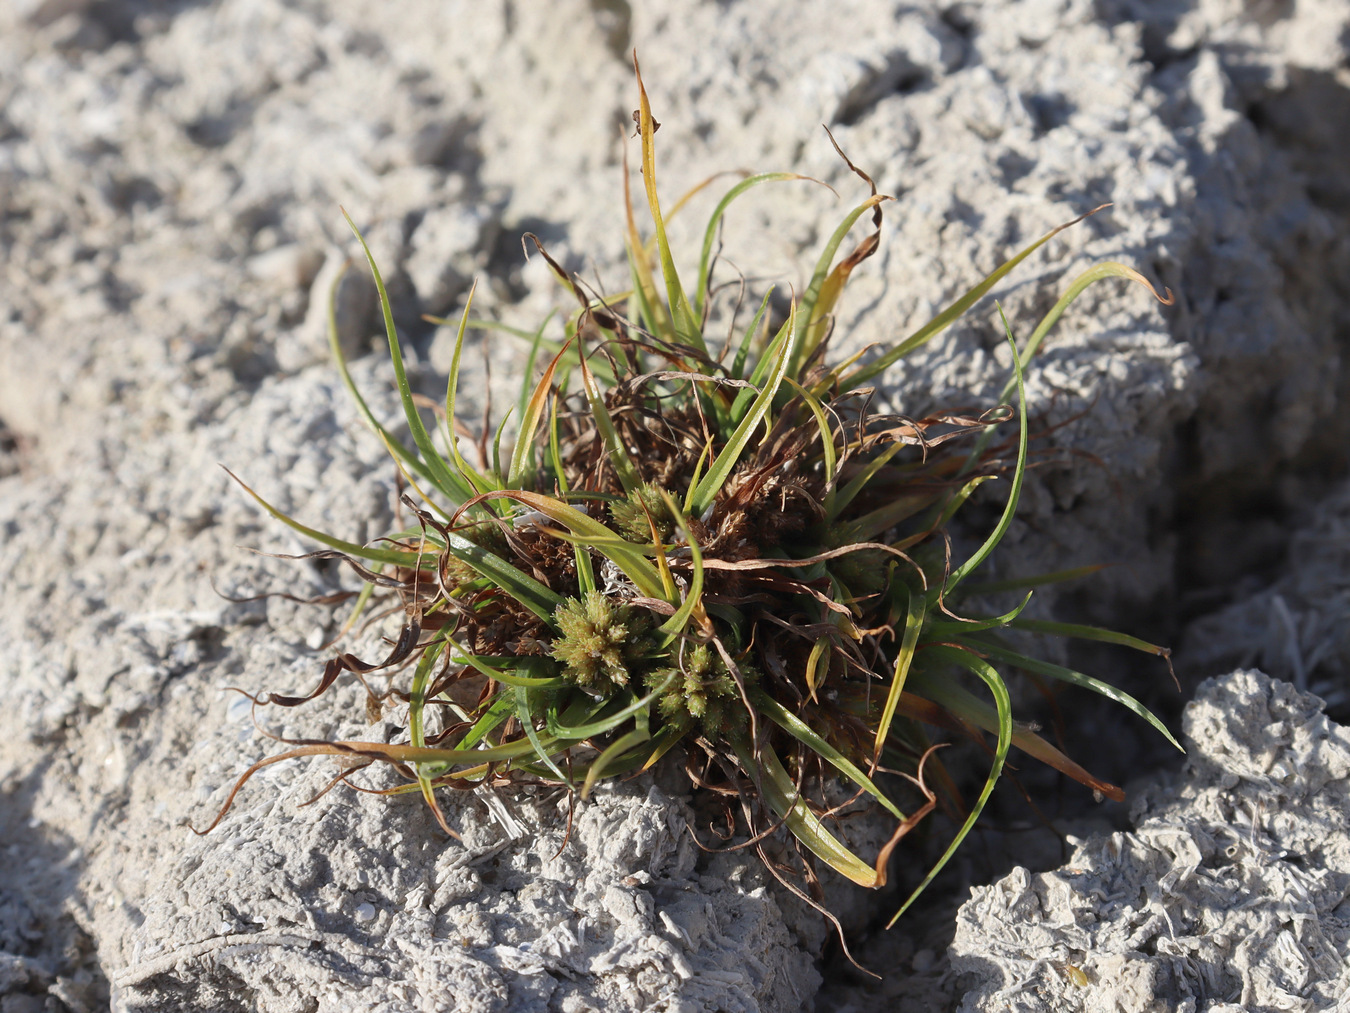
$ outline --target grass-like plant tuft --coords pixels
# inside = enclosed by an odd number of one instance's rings
[[[342,653],[329,662],[317,689],[302,698],[267,693],[255,702],[294,707],[325,692],[344,671],[365,679],[376,710],[390,696],[407,705],[407,742],[309,741],[258,763],[241,776],[234,792],[261,766],[306,754],[394,765],[450,834],[436,791],[532,781],[563,786],[583,799],[597,779],[643,771],[677,750],[695,782],[741,799],[748,839],[761,849],[770,830],[786,828],[806,864],[816,858],[863,887],[882,887],[895,845],[939,803],[961,824],[949,847],[905,901],[897,918],[942,867],[979,817],[1014,746],[1108,797],[1123,797],[1014,718],[1003,672],[1015,669],[1076,685],[1116,700],[1176,742],[1156,718],[1126,693],[1087,675],[1020,653],[1006,630],[1102,640],[1165,656],[1162,648],[1111,631],[1020,618],[1035,586],[1085,575],[1091,568],[978,586],[969,581],[1010,526],[1029,461],[1023,370],[1063,310],[1093,281],[1116,276],[1153,287],[1131,267],[1103,262],[1080,275],[1020,347],[1003,320],[1014,362],[1002,404],[978,416],[951,412],[912,418],[874,410],[869,382],[945,329],[1066,224],[1029,245],[907,338],[869,359],[829,360],[836,308],[852,273],[878,248],[885,196],[840,152],[872,193],[845,216],[824,246],[806,289],[776,321],[766,292],[749,326],[721,343],[709,337],[716,235],[729,204],[753,186],[803,177],[777,173],[745,177],[715,206],[691,289],[675,266],[657,193],[654,120],[639,73],[641,175],[654,232],[644,237],[626,200],[631,289],[609,299],[592,296],[530,237],[579,304],[556,338],[527,332],[530,365],[517,407],[514,445],[483,435],[476,466],[460,453],[455,399],[465,335],[473,323],[466,305],[456,339],[444,406],[429,429],[409,384],[384,282],[355,225],[377,288],[412,446],[381,425],[353,385],[335,337],[332,352],[355,401],[404,474],[413,525],[362,546],[304,526],[249,491],[267,511],[345,560],[367,581],[357,611],[374,597],[393,598],[401,624],[387,657],[373,664]],[[841,781],[895,819],[894,836],[877,856],[856,855],[832,831],[828,789]],[[993,530],[968,560],[953,562],[945,529],[977,486],[996,477],[1008,484],[1006,507]],[[994,746],[979,797],[964,802],[935,750],[933,729]],[[983,593],[1026,591],[1012,612],[993,616],[970,611]],[[846,256],[839,249],[865,216],[872,226]],[[372,673],[390,676],[378,691]]]

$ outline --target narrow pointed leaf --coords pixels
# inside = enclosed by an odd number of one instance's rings
[[[1005,627],[1011,625],[1018,626],[1018,618],[1029,602],[1033,592],[1028,591],[1021,603],[1014,609],[1004,615],[960,622],[935,620],[930,623],[927,630],[927,638],[932,641],[944,641],[959,640],[967,635]]]
[[[426,466],[430,478],[441,492],[458,502],[463,502],[472,496],[473,492],[464,477],[453,473],[435,448],[416,407],[404,364],[391,306],[383,280],[365,239],[344,209],[343,215],[363,249],[375,282],[382,312],[393,366],[405,415],[415,443]],[[469,308],[466,304],[464,318],[461,322],[461,337]],[[447,415],[453,422],[453,414],[447,410]]]
[[[521,390],[518,399],[517,411],[520,417],[525,418],[531,391],[529,380],[533,375],[536,362],[541,349],[545,347],[544,332],[555,314],[551,310],[529,338],[530,344],[522,374]],[[555,354],[559,354],[566,348],[565,344],[560,346]]]
[[[1169,649],[1120,632],[1088,625],[1017,618],[1008,624],[1015,628],[1048,635],[1073,638],[1113,644],[1130,648],[1164,658],[1169,658],[1172,653]]]
[[[566,685],[566,681],[558,676],[521,676],[482,657],[465,650],[451,638],[447,637],[456,652],[452,660],[468,665],[491,680],[519,689],[540,688],[557,688]],[[536,670],[547,663],[545,659],[534,657],[514,659],[519,667],[528,670]]]
[[[916,672],[915,686],[923,696],[942,706],[958,717],[990,732],[998,733],[997,711],[949,679]],[[1012,734],[1012,745],[1038,760],[1115,801],[1123,801],[1126,795],[1119,787],[1097,778],[1035,732],[1015,725]]]
[[[634,747],[650,739],[650,733],[644,729],[637,729],[620,737],[602,751],[599,757],[594,760],[587,772],[580,794],[583,800],[587,798],[597,779],[620,757]]]
[[[785,380],[799,395],[812,413],[816,421],[821,437],[825,482],[830,485],[833,481],[837,457],[833,433],[820,400],[789,375]]]
[[[533,473],[534,460],[533,451],[534,439],[552,388],[553,378],[559,363],[569,346],[565,344],[563,349],[552,359],[524,408],[506,482],[507,486],[513,488],[523,488],[525,479]]]
[[[966,584],[964,590],[967,595],[991,594],[1032,588],[1077,580],[1106,568],[1110,564],[1092,564],[1084,566],[1039,575],[1001,580]]]
[[[597,385],[583,354],[579,361],[584,391],[596,426],[609,453],[609,460],[626,493],[633,493],[641,484],[641,478],[616,431],[602,394]]]
[[[518,685],[515,689],[517,719],[540,761],[564,784],[571,784],[570,778],[558,767],[551,755],[551,751],[545,747],[533,723],[533,708],[528,687]]]
[[[470,750],[504,722],[514,711],[514,692],[500,692],[487,709],[460,741],[459,747],[465,750]]]
[[[870,461],[847,483],[841,488],[831,491],[825,502],[827,522],[833,522],[838,516],[856,497],[873,477],[903,448],[904,444],[897,441],[877,455]]]
[[[272,516],[303,535],[346,554],[369,561],[409,567],[417,565],[418,556],[416,552],[374,548],[342,540],[300,523],[273,506],[229,470],[225,468],[226,473]]]
[[[603,551],[646,596],[665,599],[664,588],[656,568],[643,557],[644,547],[624,540],[604,524],[554,498],[522,490],[499,490],[490,495],[519,502],[569,528],[573,534],[584,539],[605,539]]]
[[[451,532],[447,542],[447,549],[460,560],[504,590],[537,616],[546,621],[551,621],[553,614],[564,598],[544,585],[494,554]]]
[[[1174,300],[1169,288],[1166,298],[1159,296],[1152,284],[1136,270],[1125,265],[1114,262],[1103,262],[1092,267],[1080,274],[1071,284],[1052,309],[1046,313],[1020,353],[1021,367],[1025,372],[1045,337],[1066,310],[1089,286],[1098,281],[1113,277],[1119,277],[1134,281],[1146,287],[1157,300],[1165,305],[1171,305]],[[967,467],[971,467],[979,458],[992,438],[994,427],[990,426],[983,431],[973,447],[967,460]],[[999,397],[1000,402],[1006,401],[1013,389],[1014,381],[1010,378]]]
[[[889,503],[843,526],[839,540],[844,544],[861,541],[870,541],[928,507],[939,493],[936,489],[918,492],[901,494]]]
[[[653,766],[689,733],[687,729],[682,730],[674,725],[665,725],[653,737],[652,741],[653,745],[650,755],[643,761],[641,769],[645,771]]]
[[[694,310],[696,317],[702,318],[709,285],[709,267],[712,250],[720,223],[731,203],[747,191],[766,182],[800,180],[820,183],[810,177],[784,172],[769,172],[748,177],[732,187],[717,205],[706,227],[700,259]]]
[[[874,757],[880,757],[888,737],[896,710],[908,678],[919,637],[923,630],[927,601],[923,594],[910,590],[906,615],[906,620],[894,666],[892,680],[878,725],[874,747]]]
[[[421,475],[428,481],[434,480],[428,465],[378,422],[353,380],[339,340],[336,316],[336,299],[338,287],[346,271],[345,266],[334,280],[329,293],[327,312],[327,332],[330,350],[346,389],[369,426],[382,438],[391,454],[404,465]]]
[[[1001,540],[1010,525],[1017,508],[1026,468],[1028,441],[1027,412],[1022,372],[1015,341],[1000,308],[1000,314],[1008,340],[1013,349],[1013,364],[1018,393],[1019,429],[1018,457],[1007,504],[998,524],[986,540],[967,561],[950,574],[941,586],[930,592],[930,604],[938,600],[941,595],[950,595],[968,575],[981,565]]]
[[[969,652],[934,644],[925,649],[926,658],[956,664],[967,669],[984,681],[995,701],[997,709],[997,728],[998,736],[994,760],[982,791],[954,839],[925,877],[888,923],[888,928],[908,909],[944,867],[972,829],[999,780],[1012,740],[1011,700],[1006,685],[995,668]]]
[[[655,123],[635,55],[634,67],[638,82],[640,99],[639,120],[642,154],[642,173],[648,204],[655,228],[658,252],[673,322],[678,340],[706,356],[708,351],[701,332],[701,326],[690,305],[676,271],[660,207],[656,184],[654,139]]]
[[[981,652],[992,658],[1036,674],[1062,681],[1088,689],[1129,709],[1158,730],[1171,744],[1184,753],[1184,749],[1162,722],[1135,698],[1114,686],[1066,667],[1028,657],[994,642],[981,638],[975,638],[973,642]]]
[[[546,719],[546,726],[549,733],[560,738],[571,739],[580,741],[611,732],[628,719],[648,708],[675,680],[677,674],[671,674],[646,696],[638,697],[630,689],[629,694],[633,699],[630,703],[601,718],[581,725],[568,725],[550,714]]]
[[[861,215],[883,202],[891,200],[889,196],[877,194],[870,197],[851,211],[836,229],[819,257],[811,280],[802,298],[795,325],[794,350],[790,360],[789,371],[794,376],[800,377],[802,365],[814,349],[808,346],[808,330],[833,308],[833,299],[823,301],[822,297],[833,259],[840,245]]]
[[[690,502],[689,514],[701,518],[738,462],[742,453],[770,409],[774,398],[783,382],[795,345],[797,332],[794,327],[789,338],[779,354],[768,382],[752,403],[748,411],[698,484]]]
[[[784,345],[790,340],[793,332],[792,320],[783,323],[758,359],[747,381],[752,387],[739,390],[730,413],[730,420],[734,423],[739,423],[743,418],[758,395],[764,383],[771,373]]]
[[[1021,262],[1055,236],[1107,206],[1103,205],[1092,211],[1053,229],[1000,266],[926,324],[920,328],[895,347],[870,364],[842,379],[841,391],[852,390],[884,372],[888,367],[931,339],[963,315]]]
[[[904,814],[865,773],[797,716],[756,687],[749,690],[752,703],[767,717],[824,759],[843,775],[865,790],[893,815],[902,822],[906,818]]]
[[[809,850],[836,871],[861,886],[873,888],[879,885],[879,877],[875,869],[863,861],[829,832],[803,799],[773,750],[767,746],[761,750],[757,758],[748,740],[741,734],[730,740],[743,768],[750,773],[761,795],[797,839]]]
[[[730,371],[730,376],[735,379],[744,379],[744,372],[752,345],[762,325],[774,289],[771,285],[766,292],[759,308],[738,347]]]
[[[702,595],[704,583],[704,571],[701,549],[691,531],[686,519],[671,496],[664,490],[658,490],[690,552],[692,568],[692,575],[689,589],[675,614],[659,627],[659,632],[673,636],[683,631],[694,615],[705,615],[702,610]]]

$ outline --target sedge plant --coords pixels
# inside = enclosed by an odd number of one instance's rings
[[[638,73],[641,176],[652,234],[644,236],[626,199],[630,290],[609,300],[592,295],[533,242],[578,303],[556,338],[528,332],[530,368],[517,405],[514,442],[482,436],[476,464],[460,452],[455,396],[471,308],[459,319],[445,400],[430,426],[409,383],[384,281],[350,217],[374,278],[411,445],[396,440],[354,387],[335,336],[332,351],[355,402],[406,478],[411,525],[364,545],[309,528],[248,490],[268,512],[346,562],[366,580],[358,608],[374,597],[391,598],[400,624],[386,657],[369,663],[345,652],[329,661],[316,689],[302,697],[265,693],[255,703],[294,707],[323,693],[346,671],[363,678],[374,701],[393,696],[408,707],[405,742],[302,740],[244,772],[216,822],[254,771],[273,763],[310,754],[339,757],[350,770],[376,761],[394,766],[452,836],[436,792],[529,782],[562,786],[583,799],[598,779],[633,774],[680,755],[694,783],[740,800],[744,833],[756,848],[781,827],[809,866],[814,858],[864,888],[885,885],[892,851],[940,803],[958,817],[955,837],[895,915],[913,903],[972,829],[1015,747],[1107,797],[1124,797],[1014,717],[1005,674],[1015,669],[1084,688],[1114,700],[1176,741],[1156,717],[1118,687],[1023,652],[1008,630],[1106,641],[1165,656],[1166,650],[1109,630],[1021,618],[1035,587],[1088,574],[1092,567],[977,586],[971,579],[1010,528],[1028,465],[1028,424],[1022,372],[1057,319],[1088,285],[1112,276],[1152,285],[1125,264],[1103,262],[1080,275],[1020,347],[1002,321],[1014,354],[1004,403],[978,415],[949,412],[913,418],[876,411],[868,384],[948,327],[1066,224],[1027,246],[911,335],[872,358],[829,359],[836,308],[854,270],[878,248],[885,196],[840,152],[872,192],[834,228],[803,292],[775,317],[767,293],[748,327],[719,342],[708,333],[716,236],[729,205],[754,186],[802,177],[777,172],[744,178],[715,206],[694,275],[677,271],[657,190],[654,118]],[[968,559],[952,561],[946,529],[977,487],[999,477],[1009,488],[1002,516]],[[841,783],[894,820],[894,834],[878,855],[858,855],[832,828]],[[976,740],[991,758],[978,797],[965,803],[935,749],[934,730]],[[998,616],[970,610],[982,593],[1020,591],[1017,607]],[[866,219],[872,224],[862,241],[841,257],[849,232]],[[386,690],[373,687],[371,673],[389,674]]]

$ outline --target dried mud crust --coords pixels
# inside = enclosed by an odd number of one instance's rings
[[[1212,673],[1235,667],[1258,665],[1263,670],[1323,697],[1331,714],[1343,721],[1350,719],[1350,484],[1341,484],[1316,505],[1292,533],[1287,557],[1275,579],[1264,586],[1254,581],[1235,596],[1237,600],[1189,625],[1179,653],[1195,668]]]
[[[556,792],[541,800],[521,796],[453,810],[463,845],[451,845],[411,807],[323,802],[317,812],[293,808],[324,779],[301,775],[275,799],[264,799],[243,826],[226,828],[225,840],[194,842],[166,870],[174,886],[147,900],[137,944],[111,978],[114,1001],[120,1010],[340,1009],[493,1011],[680,1008],[743,1010],[798,1008],[810,998],[821,981],[812,963],[800,959],[781,912],[766,888],[749,889],[743,864],[727,878],[695,872],[696,850],[686,830],[687,808],[652,784],[605,790],[577,812],[570,831]]]
[[[753,862],[725,857],[690,866],[670,822],[688,818],[674,792],[607,795],[577,818],[590,829],[554,860],[560,816],[546,800],[506,800],[532,835],[516,840],[477,798],[454,810],[473,848],[443,842],[417,806],[339,793],[299,810],[330,769],[293,767],[257,783],[219,834],[199,842],[182,821],[207,819],[233,776],[270,748],[221,687],[308,689],[322,661],[308,651],[335,631],[325,613],[284,602],[229,606],[211,589],[327,594],[349,584],[331,569],[252,558],[239,544],[292,553],[310,548],[264,521],[215,467],[225,461],[289,512],[359,540],[387,527],[394,495],[382,448],[361,427],[323,354],[321,301],[346,254],[338,204],[366,226],[431,389],[446,351],[417,318],[453,303],[476,272],[481,309],[532,328],[561,298],[541,261],[521,262],[517,234],[531,228],[567,263],[623,288],[616,131],[634,104],[627,49],[639,46],[663,128],[663,194],[675,194],[720,168],[793,169],[851,186],[815,124],[829,122],[846,151],[900,199],[839,336],[853,347],[890,339],[1022,243],[1105,199],[1116,208],[1063,238],[1003,300],[1014,322],[1045,308],[1064,278],[1096,257],[1135,263],[1183,296],[1170,317],[1131,293],[1102,293],[1066,321],[1028,379],[1034,407],[1056,419],[1091,409],[1060,434],[1081,456],[1031,483],[1004,568],[1024,570],[1129,558],[1094,595],[1146,596],[1169,586],[1177,553],[1174,492],[1187,475],[1237,505],[1335,437],[1346,235],[1339,140],[1318,134],[1318,112],[1343,107],[1345,2],[1307,2],[1233,19],[1225,4],[1041,2],[908,7],[858,0],[843,10],[775,4],[511,4],[490,11],[411,0],[397,19],[373,2],[205,4],[21,0],[0,14],[0,565],[3,581],[0,735],[0,993],[9,1009],[99,1009],[111,987],[119,1008],[306,1009],[307,994],[397,1008],[795,1010],[809,1005],[827,932],[768,884]],[[727,222],[728,259],[786,281],[836,207],[825,191],[764,188]],[[1007,378],[997,333],[975,326],[934,345],[887,394],[908,413],[935,401],[984,404]],[[1221,576],[1268,551],[1254,526],[1203,524],[1185,559]],[[959,1001],[938,953],[922,940],[863,961],[933,985],[925,1009]],[[510,403],[519,350],[493,342],[494,373],[465,380],[462,401]],[[365,350],[374,331],[369,287],[352,274],[340,297],[343,344]],[[335,734],[347,703],[298,711],[287,734]],[[832,982],[820,1002],[888,1009],[876,992]],[[373,356],[354,366],[368,396],[391,385]]]
[[[1184,726],[1190,758],[1176,781],[1143,792],[1132,810],[1135,830],[1079,840],[1066,866],[1034,876],[1022,868],[989,887],[979,888],[959,913],[951,967],[966,989],[961,1011],[1175,1011],[1227,1013],[1243,1010],[1337,1010],[1350,992],[1350,730],[1326,718],[1321,700],[1253,669],[1206,681],[1186,710]]]

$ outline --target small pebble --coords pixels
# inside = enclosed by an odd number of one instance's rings
[[[354,916],[357,922],[367,923],[375,919],[376,915],[376,909],[371,903],[362,903],[355,909]]]
[[[251,716],[253,708],[252,702],[249,698],[242,696],[234,696],[227,708],[227,720],[234,723],[238,723],[248,720]]]

